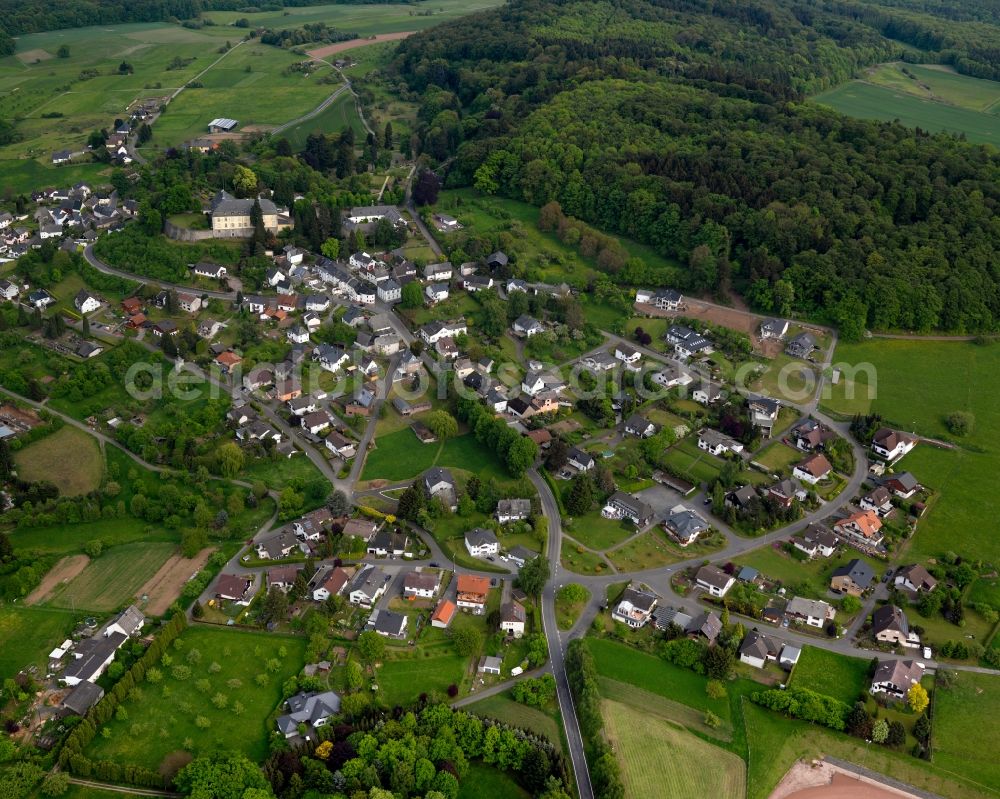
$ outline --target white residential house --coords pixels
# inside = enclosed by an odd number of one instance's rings
[[[871,447],[873,452],[880,457],[892,463],[910,452],[917,443],[916,437],[888,428],[880,428],[873,436]]]
[[[712,565],[705,565],[700,568],[697,573],[695,578],[696,586],[703,589],[712,596],[719,597],[723,597],[735,583],[735,578],[727,574],[720,569]]]
[[[544,326],[536,318],[526,315],[522,315],[513,322],[512,329],[515,334],[526,338],[544,332]]]
[[[792,472],[793,477],[811,485],[814,485],[829,476],[833,468],[823,453],[816,453],[809,456],[794,466]]]
[[[511,600],[501,605],[501,613],[500,630],[510,637],[517,638],[522,638],[525,632],[526,614],[525,609],[521,603],[516,600]]]
[[[430,303],[436,303],[441,302],[448,299],[449,295],[449,288],[447,283],[430,283],[425,288],[425,295]]]
[[[288,342],[295,344],[307,344],[310,340],[310,331],[305,327],[299,326],[295,326],[288,329],[286,334]]]
[[[794,597],[787,605],[785,611],[786,616],[814,627],[822,628],[826,622],[831,621],[835,618],[836,612],[834,608],[825,601]]]
[[[466,532],[464,538],[466,549],[472,557],[483,558],[490,556],[495,556],[499,554],[499,542],[494,533],[488,529],[476,527]]]
[[[399,283],[390,278],[380,282],[377,286],[377,296],[380,301],[386,303],[392,303],[400,301],[402,288]]]
[[[614,620],[635,629],[643,627],[650,619],[656,607],[658,599],[657,595],[637,585],[629,585],[624,591],[620,600],[614,609],[612,616]]]
[[[704,450],[715,456],[720,457],[728,454],[739,455],[745,449],[742,443],[722,433],[711,428],[703,428],[698,434],[698,448]]]
[[[99,309],[101,305],[100,301],[97,297],[83,289],[74,297],[74,307],[82,314],[88,314]]]
[[[637,366],[641,360],[642,354],[637,350],[626,344],[617,344],[614,353],[616,359],[629,367]]]

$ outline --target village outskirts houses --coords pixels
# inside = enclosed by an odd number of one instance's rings
[[[630,584],[624,591],[612,614],[613,619],[630,627],[636,629],[643,627],[649,622],[656,607],[658,599],[657,595],[636,584]]]

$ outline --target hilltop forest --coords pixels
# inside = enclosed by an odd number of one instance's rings
[[[641,262],[605,263],[621,282],[654,285],[669,280],[690,291],[740,291],[761,311],[797,312],[840,325],[844,338],[860,337],[865,328],[977,332],[1000,327],[1000,158],[995,149],[894,124],[850,119],[806,101],[808,96],[849,79],[865,66],[893,59],[945,63],[966,74],[1000,78],[1000,30],[996,3],[974,0],[957,9],[942,0],[889,0],[883,3],[780,0],[515,0],[507,5],[430,29],[403,41],[392,69],[420,101],[417,145],[434,161],[448,160],[447,186],[473,185],[485,192],[542,205],[557,203],[564,214],[644,242],[686,266],[672,275],[645,273]]]

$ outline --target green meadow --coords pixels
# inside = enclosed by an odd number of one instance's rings
[[[869,364],[867,371],[857,370],[854,381],[844,375],[838,385],[824,390],[823,407],[844,415],[873,411],[881,414],[889,425],[935,438],[948,438],[944,418],[954,410],[974,413],[975,425],[972,434],[956,441],[956,449],[944,449],[921,443],[896,468],[912,471],[919,481],[940,494],[920,523],[909,552],[912,560],[934,557],[948,550],[994,562],[1000,555],[1000,547],[993,532],[994,520],[991,503],[982,500],[991,493],[1000,464],[1000,405],[995,401],[1000,370],[1000,345],[969,342],[918,341],[875,339],[859,344],[839,345],[833,363]]]
[[[938,78],[939,90],[950,96],[958,97],[964,105],[942,102],[939,95],[929,91],[919,95],[919,86],[899,86],[899,81],[885,79],[886,85],[875,85],[864,80],[854,80],[813,97],[812,101],[829,107],[848,116],[885,121],[897,120],[906,127],[918,127],[926,131],[964,134],[970,142],[1000,144],[1000,116],[996,116],[996,105],[988,112],[968,107],[977,103],[989,108],[989,98],[1000,93],[1000,84],[941,72],[944,77]],[[991,85],[988,91],[965,81]]]

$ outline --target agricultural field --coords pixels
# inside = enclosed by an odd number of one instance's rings
[[[0,682],[14,675],[21,669],[33,664],[44,670],[48,653],[66,638],[73,628],[76,617],[70,612],[56,609],[0,606],[0,640],[4,641],[0,649]]]
[[[854,80],[811,98],[813,102],[824,105],[848,116],[885,121],[897,120],[903,125],[936,132],[964,134],[970,142],[1000,145],[1000,118],[990,113],[985,113],[951,105],[918,96],[903,90],[876,85],[860,80]]]
[[[17,452],[14,457],[20,479],[31,481],[47,481],[57,485],[62,496],[77,496],[86,494],[99,488],[103,477],[104,465],[99,443],[92,436],[70,425],[65,427]]]
[[[141,542],[165,542],[180,543],[180,534],[176,531],[169,531],[163,528],[148,530],[145,522],[136,518],[128,517],[96,522],[84,522],[76,524],[59,524],[50,526],[17,530],[10,533],[10,539],[16,548],[29,550],[42,554],[64,555],[81,552],[89,541],[100,539],[107,549],[120,545]]]
[[[799,662],[795,665],[790,682],[797,687],[806,688],[835,698],[848,704],[853,704],[864,693],[870,681],[869,672],[870,662],[864,659],[845,656],[811,646],[807,646],[803,648]]]
[[[866,71],[865,80],[871,83],[926,99],[965,109],[995,114],[1000,110],[1000,82],[977,78],[957,73],[954,69],[945,65],[892,62],[871,67]]]
[[[875,340],[859,344],[839,345],[834,361],[855,365],[871,365],[870,375],[859,371],[854,382],[844,378],[823,398],[823,407],[846,416],[873,411],[881,414],[889,425],[937,438],[950,437],[943,421],[951,411],[973,412],[976,423],[968,444],[1000,440],[1000,405],[995,401],[1000,371],[1000,346],[961,342],[931,342],[896,340]],[[957,440],[958,449],[939,449],[922,442],[896,468],[911,471],[921,483],[940,494],[920,524],[905,557],[918,561],[949,551],[994,562],[1000,559],[1000,545],[992,532],[994,517],[991,507],[980,499],[994,489],[991,476],[1000,471],[1000,452],[994,447],[964,447],[966,440]]]
[[[723,796],[737,799],[745,796],[745,764],[739,757],[706,742],[667,720],[652,716],[621,703],[605,700],[602,705],[606,733],[620,763],[626,799],[639,799],[652,796]]]
[[[324,22],[341,30],[357,33],[361,36],[420,30],[500,4],[495,0],[437,0],[432,4],[417,5],[403,4],[356,5],[350,4],[337,4],[301,7],[290,7],[256,13],[249,15],[244,11],[207,11],[203,16],[216,22],[216,28],[209,27],[202,29],[218,38],[234,37],[235,32],[228,26],[241,17],[248,17],[254,27],[294,28],[313,22]]]
[[[207,122],[216,117],[230,117],[239,121],[241,130],[269,128],[299,117],[314,109],[343,84],[333,67],[323,65],[308,75],[287,68],[304,60],[301,56],[279,48],[254,42],[248,42],[235,47],[197,79],[204,88],[188,88],[169,104],[167,111],[153,124],[154,136],[147,147],[158,149],[176,145],[207,132]]]
[[[127,718],[111,720],[105,727],[110,733],[107,738],[103,732],[94,739],[87,754],[97,759],[111,759],[155,769],[175,763],[188,752],[196,756],[219,749],[236,750],[259,762],[267,754],[268,717],[280,702],[283,682],[298,673],[304,662],[305,640],[271,635],[200,627],[186,630],[177,640],[182,642],[169,653],[174,665],[159,667],[163,680],[155,685],[147,679],[123,705]],[[190,669],[190,677],[182,678],[181,666]],[[242,717],[234,724],[234,715]]]
[[[173,544],[143,542],[122,545],[105,551],[96,559],[92,559],[85,569],[66,583],[56,588],[47,600],[47,604],[58,607],[96,611],[111,611],[134,600],[138,592],[175,552],[176,548]]]
[[[996,709],[1000,704],[1000,676],[967,672],[960,672],[953,688],[935,690],[934,736],[934,763],[942,769],[960,774],[971,780],[996,788],[1000,783],[1000,766],[995,755],[1000,744],[1000,730],[995,720]],[[974,735],[975,745],[970,745],[970,734]]]

